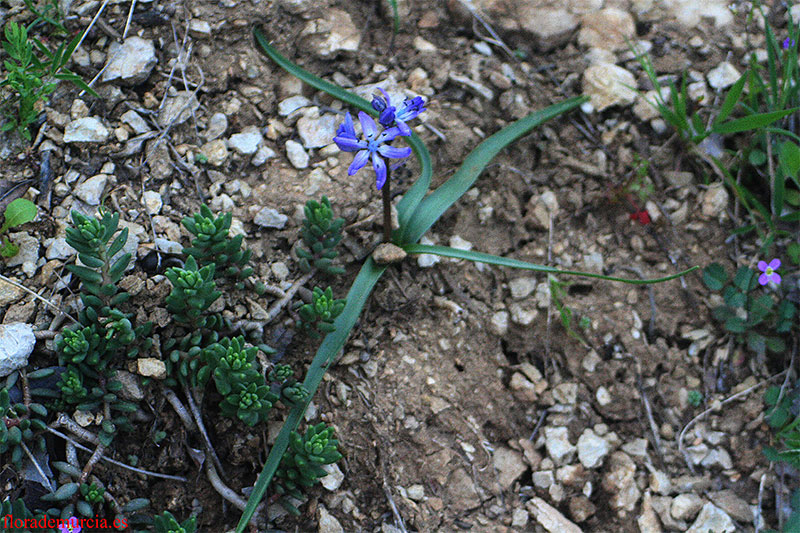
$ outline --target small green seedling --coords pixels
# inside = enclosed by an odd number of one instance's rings
[[[16,256],[19,251],[19,247],[15,244],[9,241],[5,234],[9,229],[20,226],[33,220],[37,214],[37,208],[35,204],[29,200],[22,198],[18,198],[7,205],[4,214],[4,221],[2,226],[0,226],[0,235],[3,235],[2,245],[0,245],[0,256],[7,258]]]
[[[696,390],[690,390],[688,393],[687,400],[689,404],[693,407],[698,407],[702,404],[703,400],[703,395],[700,391]]]
[[[787,463],[796,469],[800,467],[800,381],[794,388],[782,389],[777,386],[770,387],[766,392],[764,398],[767,408],[765,412],[767,422],[775,431],[775,440],[781,449],[771,446],[764,447],[764,454],[770,461]]]
[[[779,336],[787,333],[792,329],[797,308],[790,300],[784,299],[777,303],[770,293],[755,290],[758,286],[758,277],[753,270],[745,266],[739,268],[731,281],[723,266],[714,262],[703,270],[703,281],[710,290],[722,292],[724,302],[713,310],[714,317],[722,323],[724,329],[738,341],[747,345],[750,350],[763,357],[767,351],[777,354],[785,353],[786,347],[785,341]]]
[[[0,131],[16,130],[23,139],[31,140],[30,125],[36,121],[42,106],[56,87],[59,80],[69,81],[93,96],[99,96],[77,75],[65,67],[84,34],[78,35],[68,43],[64,42],[54,51],[47,47],[41,40],[29,37],[27,28],[10,20],[4,27],[5,40],[2,45],[9,58],[3,62],[5,76],[0,82],[0,88],[8,87],[13,94],[0,105],[0,112],[5,121],[0,127]]]

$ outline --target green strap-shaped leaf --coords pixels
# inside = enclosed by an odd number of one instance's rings
[[[641,285],[665,282],[682,276],[699,268],[695,266],[682,272],[665,277],[650,279],[632,279],[620,278],[598,274],[576,271],[562,270],[552,267],[530,263],[523,261],[484,253],[441,246],[418,244],[410,244],[402,246],[407,253],[420,254],[430,254],[459,259],[464,259],[477,262],[526,270],[564,275],[570,275]]]
[[[302,385],[309,393],[305,400],[294,405],[287,418],[272,448],[262,471],[259,476],[235,531],[241,533],[245,530],[258,505],[262,500],[271,481],[289,444],[291,434],[297,427],[309,403],[313,397],[327,369],[335,357],[342,349],[365,304],[368,296],[387,267],[376,265],[370,257],[364,264],[347,295],[345,308],[335,321],[335,331],[326,335],[313,360]]]
[[[401,228],[400,243],[416,243],[422,236],[445,211],[472,186],[489,162],[503,149],[544,122],[578,106],[589,99],[584,96],[578,96],[535,112],[509,125],[482,142],[468,155],[456,173],[435,191],[419,203],[407,225]]]

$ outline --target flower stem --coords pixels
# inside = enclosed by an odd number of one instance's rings
[[[383,239],[385,243],[390,243],[392,236],[391,200],[391,193],[390,189],[391,177],[391,171],[389,165],[387,166],[386,180],[382,188],[383,210],[383,233],[384,237]]]

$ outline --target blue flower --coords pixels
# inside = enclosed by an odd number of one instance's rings
[[[794,39],[789,38],[791,37],[786,37],[782,44],[782,49],[787,50],[790,48],[794,47],[795,43]]]
[[[412,153],[409,147],[399,148],[386,144],[403,134],[399,126],[388,128],[379,133],[375,121],[368,115],[362,111],[359,116],[364,138],[357,137],[352,117],[348,112],[343,124],[339,126],[334,141],[341,150],[348,152],[357,152],[348,170],[348,175],[352,176],[367,164],[370,158],[375,172],[377,189],[382,189],[387,177],[387,167],[383,158],[399,159],[407,157]]]
[[[411,135],[411,130],[405,123],[413,119],[426,110],[424,101],[420,96],[405,100],[402,108],[398,112],[392,104],[389,95],[382,88],[378,88],[384,97],[377,96],[373,97],[372,107],[380,113],[379,122],[382,126],[387,127],[395,126],[399,127],[402,135],[406,136]]]

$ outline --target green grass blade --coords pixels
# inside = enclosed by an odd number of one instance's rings
[[[367,300],[375,285],[385,270],[386,266],[377,266],[370,257],[364,264],[349,291],[344,309],[334,322],[335,331],[325,336],[310,366],[302,386],[310,393],[305,403],[295,405],[290,412],[273,446],[251,494],[236,529],[237,533],[244,532],[257,507],[264,497],[270,483],[288,446],[291,431],[295,430],[315,393],[327,369],[337,354],[341,351]]]
[[[579,95],[541,110],[537,111],[509,125],[482,142],[465,158],[461,166],[454,175],[423,200],[419,204],[405,227],[401,228],[401,243],[412,243],[417,241],[442,215],[447,209],[471,187],[488,163],[503,149],[544,122],[576,107],[589,99]]]
[[[716,123],[720,123],[728,117],[734,109],[743,91],[745,83],[747,79],[747,72],[745,72],[730,89],[727,94],[720,109],[720,111],[714,122]]]
[[[571,275],[639,285],[659,283],[671,280],[687,274],[699,268],[695,266],[676,274],[660,278],[639,280],[620,278],[585,272],[564,270],[546,266],[469,250],[463,250],[442,246],[418,244],[409,244],[402,246],[407,253],[420,254],[430,254],[459,259],[465,259],[470,261],[539,272],[566,275]]]
[[[260,50],[280,67],[316,89],[323,91],[349,105],[375,116],[379,115],[372,107],[369,101],[334,84],[320,78],[296,65],[271,46],[260,27],[256,26],[253,30],[254,38]],[[403,197],[398,205],[399,226],[404,227],[421,200],[429,189],[432,175],[432,167],[431,158],[427,148],[418,136],[413,131],[411,136],[405,138],[407,144],[411,147],[421,166],[421,172],[420,176]]]
[[[720,134],[729,134],[758,129],[768,125],[784,117],[797,111],[799,108],[788,109],[752,115],[733,120],[720,124],[715,124],[712,128],[712,132]]]
[[[389,0],[392,9],[393,19],[393,31],[396,35],[399,31],[399,16],[398,11],[397,0]]]

